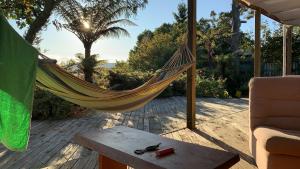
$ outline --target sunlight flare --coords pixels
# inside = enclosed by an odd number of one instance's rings
[[[88,30],[90,29],[90,25],[89,22],[85,21],[83,21],[83,27]]]

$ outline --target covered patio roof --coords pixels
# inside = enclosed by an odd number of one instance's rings
[[[253,9],[258,10],[263,14],[281,23],[288,25],[300,25],[300,1],[298,0],[239,0],[240,2],[248,7]]]

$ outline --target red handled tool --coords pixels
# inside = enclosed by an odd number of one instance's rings
[[[156,151],[156,156],[159,157],[164,157],[172,154],[176,152],[175,151],[174,148],[166,148],[162,149]]]

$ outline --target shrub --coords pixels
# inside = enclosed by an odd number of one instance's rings
[[[172,83],[173,95],[174,96],[184,96],[186,93],[186,75],[181,75],[179,78]]]
[[[153,74],[146,72],[147,73],[139,72],[125,72],[117,70],[113,70],[115,71],[110,71],[108,79],[109,79],[110,88],[114,90],[128,90],[133,89],[143,84],[150,79]],[[220,79],[216,79],[212,77],[203,76],[200,72],[197,76],[196,83],[197,93],[197,97],[207,97],[226,98],[230,97],[225,87],[226,80]],[[172,82],[158,97],[185,96],[186,92],[186,75],[181,75],[178,79]]]
[[[198,75],[196,79],[197,97],[207,97],[224,98],[228,98],[230,97],[229,94],[225,88],[225,81],[227,80],[220,79],[216,79],[212,77],[208,78],[202,78],[199,76]]]
[[[110,89],[117,90],[128,90],[133,89],[142,85],[151,78],[152,74],[150,73],[136,72],[138,71],[132,72],[125,72],[117,70],[111,71],[113,70],[109,71],[109,75],[108,80],[109,78],[109,83]]]
[[[72,110],[75,106],[75,105],[56,96],[47,91],[36,88],[35,91],[34,100],[33,105],[32,118],[36,120],[51,119],[62,119],[68,117],[72,114]]]
[[[168,86],[158,97],[159,98],[165,98],[174,96],[172,85]]]

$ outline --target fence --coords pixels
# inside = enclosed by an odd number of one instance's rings
[[[281,76],[282,74],[282,64],[280,63],[263,63],[262,66],[262,76]],[[292,74],[295,75],[300,75],[300,61],[296,61],[292,62]]]

